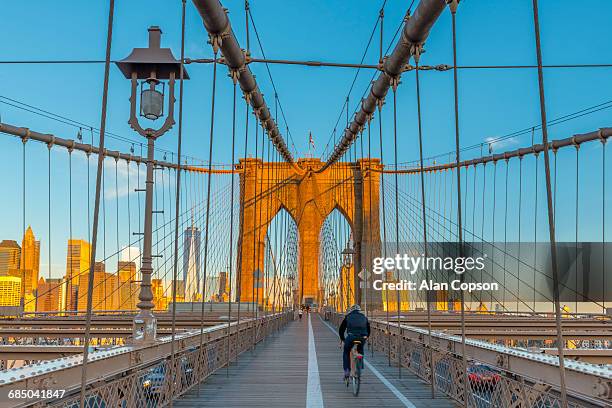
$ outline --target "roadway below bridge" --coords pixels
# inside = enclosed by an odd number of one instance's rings
[[[196,387],[173,403],[175,407],[314,407],[411,407],[448,408],[456,406],[441,394],[432,399],[430,386],[415,376],[405,372],[399,380],[397,367],[388,367],[386,356],[366,349],[366,368],[362,376],[361,390],[358,398],[354,397],[342,380],[342,356],[336,331],[316,314],[310,314],[301,320],[291,322],[287,327],[268,339],[252,351],[242,355],[238,362],[230,366],[229,373],[224,369],[218,371],[200,385],[199,393]]]

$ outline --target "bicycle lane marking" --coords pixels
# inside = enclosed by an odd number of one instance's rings
[[[321,388],[316,352],[313,329],[312,330],[311,316],[309,312],[308,317],[308,370],[306,408],[324,408],[322,393]]]
[[[407,398],[389,381],[370,363],[365,358],[363,361],[368,369],[389,389],[398,399],[405,407],[410,408],[416,408],[416,406]],[[336,333],[336,330],[326,322],[319,316],[321,322],[325,324],[333,333]]]

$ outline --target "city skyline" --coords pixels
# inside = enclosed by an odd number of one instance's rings
[[[62,276],[50,278],[40,271],[40,251],[41,241],[37,240],[32,227],[28,226],[23,237],[21,246],[14,240],[5,239],[0,242],[0,306],[19,306],[23,289],[26,312],[50,312],[68,310],[86,310],[91,244],[85,240],[75,238],[67,240],[65,266],[65,272]],[[131,259],[140,260],[140,248],[126,246],[119,251],[116,271],[107,271],[107,263],[101,260],[95,262],[93,276],[92,310],[135,310],[138,301],[139,285],[138,277],[140,265]],[[178,280],[177,302],[201,300],[200,287],[199,262],[201,249],[200,230],[196,227],[187,227],[185,231],[185,244],[187,249],[183,255],[183,261],[187,271],[182,275],[189,280],[190,289],[186,289],[185,280]],[[226,301],[229,285],[226,272],[222,272],[208,277],[210,282],[207,286],[207,301]],[[154,278],[152,280],[155,308],[165,310],[171,301],[172,285],[171,279]],[[22,288],[22,268],[25,276],[25,284]]]

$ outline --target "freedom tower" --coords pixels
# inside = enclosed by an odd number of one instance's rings
[[[201,232],[198,227],[191,226],[185,229],[184,236],[183,270],[184,292],[185,301],[196,301],[199,287],[200,273],[200,256]]]

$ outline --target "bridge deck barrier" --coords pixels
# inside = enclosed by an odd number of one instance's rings
[[[380,320],[373,320],[371,341],[375,350],[388,354],[395,365],[400,359],[402,367],[431,384],[433,371],[434,387],[462,405],[467,397],[468,407],[496,407],[523,406],[562,407],[561,400],[558,392],[559,370],[557,357],[533,353],[472,339],[466,339],[467,371],[467,391],[464,386],[466,378],[463,359],[461,355],[461,337],[432,331],[431,343],[426,329]],[[612,403],[612,369],[582,362],[566,361],[566,374],[569,396],[568,407],[609,407]],[[333,314],[329,317],[337,326],[340,322],[342,315]]]
[[[198,384],[227,363],[229,358],[235,360],[242,353],[284,325],[293,318],[292,313],[287,312],[231,323],[230,337],[227,336],[228,323],[205,328],[200,337],[200,329],[176,334],[174,348],[176,353],[173,366],[170,359],[171,340],[169,336],[161,338],[154,344],[145,346],[123,346],[90,353],[87,372],[87,390],[85,396],[85,406],[89,408],[163,406]],[[82,355],[43,362],[0,372],[0,407],[23,407],[43,405],[53,407],[76,408],[80,402]],[[8,394],[17,390],[29,390],[34,398],[20,399],[7,399]],[[43,399],[40,390],[65,390],[64,395],[54,399]]]

